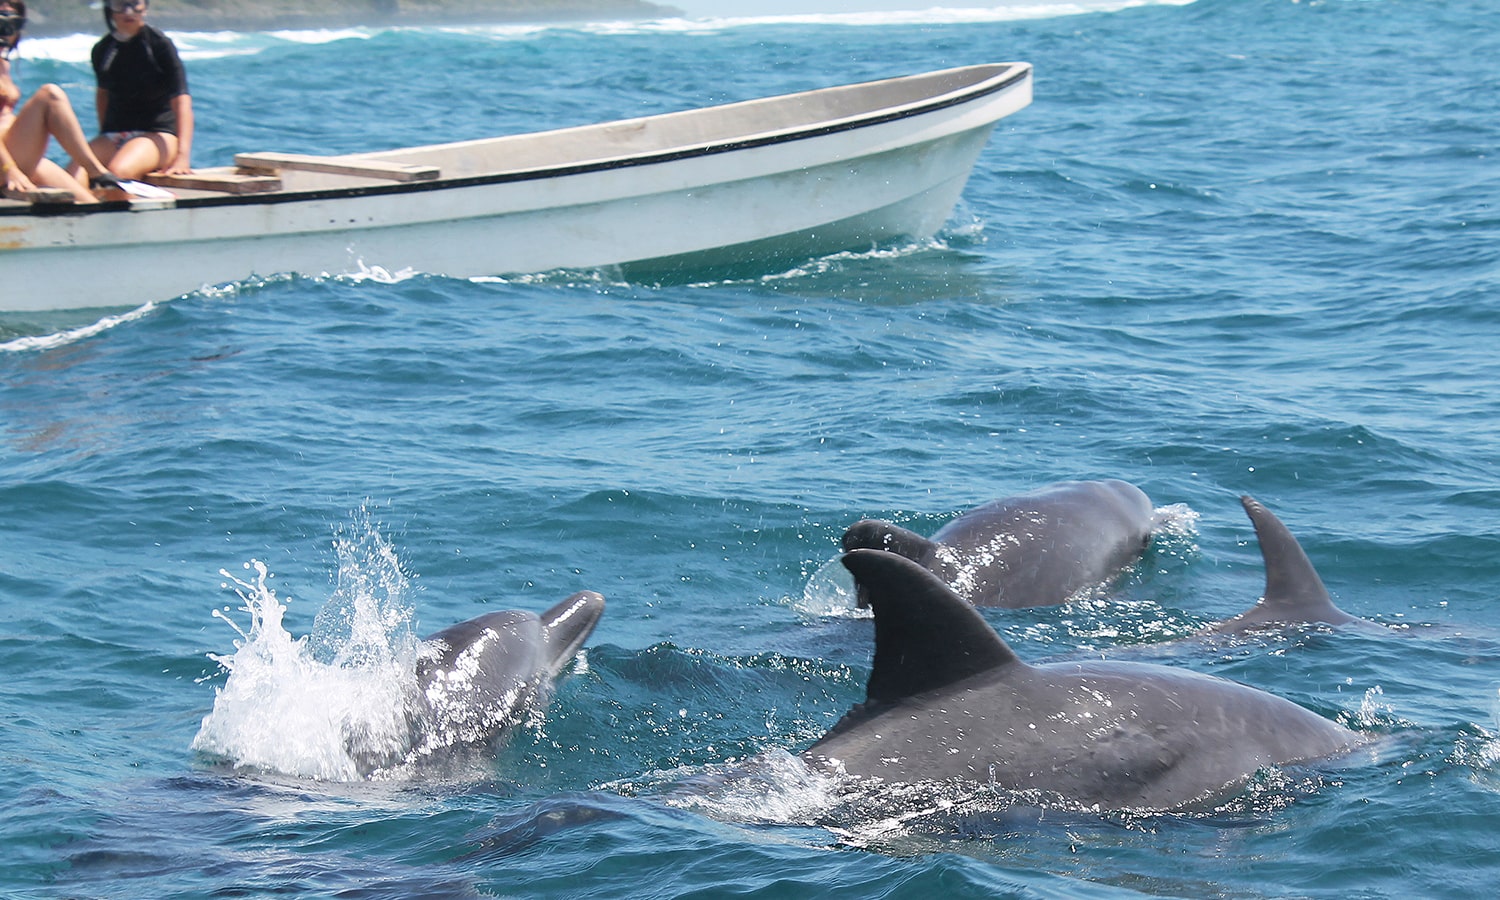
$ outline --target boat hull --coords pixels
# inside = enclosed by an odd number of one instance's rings
[[[1006,86],[917,112],[783,137],[776,135],[564,169],[349,188],[321,187],[256,196],[135,202],[124,208],[0,217],[0,257],[7,274],[0,310],[113,307],[169,299],[208,286],[285,273],[332,274],[375,268],[467,277],[618,267],[631,277],[701,278],[718,269],[769,271],[786,261],[934,234],[949,216],[997,120],[1031,100],[1028,67]],[[27,285],[49,285],[45,295],[25,291]]]

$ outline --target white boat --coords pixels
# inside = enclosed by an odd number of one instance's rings
[[[315,274],[357,271],[363,266],[467,277],[620,267],[622,277],[673,280],[726,270],[771,270],[778,263],[934,234],[949,216],[996,121],[1031,102],[1031,65],[997,62],[586,126],[429,146],[338,156],[238,153],[234,166],[148,179],[172,192],[162,198],[79,205],[0,201],[0,312],[134,305],[176,297],[207,286],[288,272]]]

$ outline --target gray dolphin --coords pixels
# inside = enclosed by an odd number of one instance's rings
[[[1239,615],[1207,627],[1202,634],[1242,633],[1248,631],[1319,623],[1337,625],[1364,621],[1339,609],[1333,602],[1320,577],[1294,535],[1268,508],[1250,496],[1244,495],[1239,498],[1254,527],[1264,562],[1266,577],[1264,593],[1251,608]]]
[[[604,597],[592,591],[577,592],[540,615],[520,610],[497,611],[451,626],[425,638],[418,664],[418,687],[421,692],[419,738],[413,751],[424,757],[447,748],[491,744],[547,699],[553,680],[575,656],[598,622],[604,610]]]
[[[1161,810],[1211,808],[1215,799],[1261,768],[1317,759],[1348,751],[1363,741],[1355,732],[1282,698],[1227,680],[1170,667],[1128,662],[1080,661],[1033,665],[1021,661],[973,608],[926,568],[894,553],[859,548],[842,557],[875,614],[875,653],[866,698],[802,756],[814,763],[832,764],[851,774],[907,782],[960,777],[1010,791],[1033,792],[1090,808]]]
[[[842,539],[843,550],[878,549],[897,553],[930,569],[959,594],[975,604],[1011,608],[1062,604],[1082,589],[1104,583],[1140,557],[1151,540],[1154,518],[1150,499],[1138,487],[1119,480],[1060,482],[1034,491],[989,502],[952,520],[929,539],[884,520],[862,519],[847,530]]]

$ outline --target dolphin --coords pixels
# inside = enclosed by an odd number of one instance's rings
[[[1014,608],[1063,604],[1082,589],[1101,585],[1140,557],[1150,542],[1155,519],[1150,499],[1139,488],[1120,480],[1059,482],[1034,491],[989,502],[958,517],[941,528],[929,539],[884,520],[864,519],[849,527],[842,539],[843,550],[878,549],[896,553],[929,568],[961,596],[978,605]]]
[[[1335,626],[1364,621],[1339,609],[1333,602],[1320,577],[1296,538],[1277,516],[1251,496],[1241,495],[1240,501],[1253,524],[1264,562],[1266,577],[1264,593],[1252,607],[1239,615],[1207,627],[1199,634],[1236,634],[1257,630],[1321,623]]]
[[[875,615],[875,652],[865,702],[855,706],[826,735],[802,753],[805,760],[856,776],[871,776],[899,783],[959,778],[1095,809],[1184,810],[1213,808],[1213,802],[1261,768],[1315,760],[1349,751],[1362,742],[1361,736],[1290,701],[1225,679],[1164,666],[1114,661],[1073,661],[1034,665],[1022,662],[971,605],[928,569],[895,553],[858,548],[841,557]]]
[[[520,610],[495,611],[451,626],[424,638],[417,665],[419,739],[413,749],[416,756],[426,756],[451,747],[491,745],[547,699],[554,678],[572,661],[599,621],[605,605],[603,596],[589,590],[571,595],[540,615]]]

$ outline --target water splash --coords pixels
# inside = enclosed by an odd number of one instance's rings
[[[338,568],[334,593],[316,615],[310,640],[312,652],[318,661],[335,666],[362,666],[404,656],[417,644],[413,629],[413,609],[407,600],[412,580],[402,565],[393,546],[370,520],[368,509],[361,508],[352,527],[338,529],[334,545]]]
[[[1490,775],[1493,780],[1497,764],[1500,764],[1500,684],[1491,685],[1490,693],[1491,709],[1490,709],[1493,731],[1484,734],[1475,755],[1477,759],[1476,768]]]
[[[1359,730],[1367,731],[1376,729],[1397,719],[1394,708],[1384,700],[1383,689],[1379,684],[1366,689],[1358,711],[1353,714],[1349,727]]]
[[[247,581],[221,571],[243,604],[238,610],[249,617],[243,628],[226,608],[213,612],[238,633],[231,655],[209,654],[228,675],[191,745],[193,749],[222,759],[237,767],[321,780],[348,781],[370,776],[399,763],[409,755],[414,738],[418,691],[416,664],[420,643],[411,631],[411,610],[403,598],[409,582],[391,547],[366,519],[335,543],[340,560],[338,588],[318,616],[313,634],[294,639],[283,624],[287,606],[269,585],[270,573],[258,559],[244,565],[254,573]]]
[[[685,769],[657,774],[666,788],[659,798],[669,806],[691,810],[721,821],[760,824],[815,824],[839,801],[848,776],[825,772],[810,766],[800,757],[782,750],[765,750],[749,759],[710,766],[694,771]],[[621,789],[626,785],[619,783],[614,788]]]
[[[801,597],[793,599],[793,606],[800,615],[809,618],[840,617],[849,618],[873,618],[873,611],[859,608],[853,578],[843,566],[839,557],[834,557],[821,565],[808,579],[803,589]]]
[[[1174,542],[1186,544],[1192,549],[1196,549],[1196,540],[1198,536],[1197,525],[1201,514],[1184,503],[1174,503],[1155,508],[1152,517],[1152,530],[1159,537],[1164,536]]]
[[[369,265],[362,259],[356,259],[355,264],[357,269],[332,276],[337,280],[357,284],[367,281],[379,284],[395,285],[419,276],[421,273],[410,267],[404,267],[393,272],[379,265]]]

